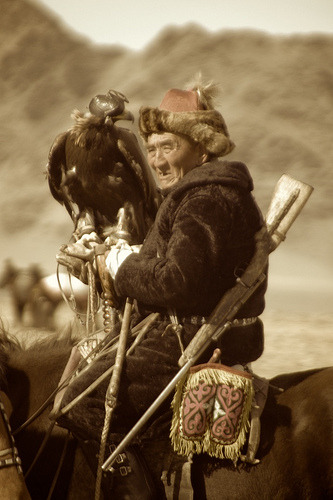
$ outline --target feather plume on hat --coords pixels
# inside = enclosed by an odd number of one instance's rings
[[[204,109],[213,109],[220,91],[219,84],[212,82],[213,81],[208,82],[204,82],[202,76],[201,72],[199,72],[194,79],[189,82],[186,86],[187,90],[197,91],[199,97],[199,101]]]
[[[159,107],[142,107],[140,110],[139,127],[140,133],[146,142],[150,134],[167,132],[184,135],[196,142],[202,144],[210,155],[216,157],[223,156],[231,152],[235,146],[229,135],[227,127],[221,113],[214,108],[214,100],[217,94],[218,86],[213,83],[203,84],[200,75],[191,86],[189,90],[171,89],[165,95]]]

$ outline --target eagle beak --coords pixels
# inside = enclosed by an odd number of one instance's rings
[[[114,121],[125,120],[132,121],[130,122],[134,123],[134,116],[130,111],[124,110],[122,114],[112,117],[113,122]]]

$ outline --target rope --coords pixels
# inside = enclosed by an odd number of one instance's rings
[[[77,318],[82,326],[87,326],[87,318],[85,323],[80,316],[85,316],[89,318],[89,311],[85,314],[78,311],[78,310],[75,298],[75,294],[73,288],[72,279],[72,275],[67,271],[69,282],[70,289],[71,293],[69,299],[66,295],[63,289],[60,279],[60,265],[61,264],[57,263],[56,274],[58,284],[61,295],[64,301]],[[91,276],[92,283],[89,287],[88,295],[89,297],[87,307],[90,308],[91,296],[93,296],[94,304],[97,303],[91,309],[96,313],[99,308],[99,296],[96,291],[95,278],[92,268],[91,263],[88,268],[88,281],[90,272],[92,273]]]
[[[76,368],[51,394],[36,412],[27,419],[13,434],[17,434],[34,421],[41,414],[54,398],[58,391],[68,385],[76,372],[78,377],[90,367],[86,365],[80,372],[78,368],[87,362],[84,357]],[[96,286],[95,277],[90,262],[87,266],[88,275],[89,293],[89,298],[87,306],[87,324],[86,322],[87,333],[89,330],[89,320],[91,317],[91,322],[93,333],[96,333],[95,313],[98,309],[95,299],[96,295]],[[106,415],[102,433],[96,485],[96,498],[100,498],[100,491],[102,475],[102,470],[101,466],[103,462],[105,453],[108,432],[112,415],[113,407],[106,405]],[[136,337],[127,354],[129,354],[141,340],[152,323],[160,316],[156,313],[149,316],[133,329],[133,335],[135,332]],[[26,473],[25,478],[29,475],[43,451],[51,435],[55,422],[52,422],[33,461]],[[60,281],[58,264],[57,269],[57,278],[60,291],[64,300],[67,304],[76,314],[79,317],[77,312],[74,294],[71,281],[71,276],[69,273],[69,278],[71,289],[71,298],[74,303],[75,310],[64,292]],[[117,339],[113,339],[104,345],[104,340],[90,352],[89,357],[92,357],[94,353],[97,353],[92,360],[93,362],[101,356]],[[67,437],[56,474],[52,483],[48,498],[51,498],[54,489],[59,476],[61,467],[65,457],[68,441]],[[122,366],[121,360],[115,379],[112,375],[111,380],[116,381],[116,387],[119,387],[120,373]],[[114,367],[110,367],[103,376],[96,380],[97,385],[109,375],[113,373]],[[119,341],[118,346],[119,353],[123,359],[126,354],[126,347],[127,335],[125,341],[119,351]],[[128,322],[127,327],[125,324],[125,329],[129,327],[130,314],[132,305],[126,317]],[[81,394],[77,401],[82,398],[85,394]]]
[[[95,316],[97,312],[95,308],[96,283],[95,276],[92,267],[92,263],[88,262],[86,264],[88,275],[88,283],[89,289],[88,293],[87,310],[87,316],[86,325],[87,337],[91,334],[95,334],[96,330],[96,325]],[[92,327],[92,332],[90,332],[90,322]]]
[[[103,472],[102,467],[104,460],[106,447],[107,439],[109,432],[110,425],[112,414],[113,408],[106,404],[105,411],[105,416],[103,428],[101,436],[101,440],[99,454],[97,472],[96,477],[95,496],[95,500],[100,500],[101,490],[102,476]]]
[[[102,474],[102,467],[104,460],[106,444],[110,426],[111,419],[117,402],[117,399],[120,383],[121,374],[126,353],[126,346],[127,342],[133,303],[133,299],[127,298],[124,311],[123,320],[114,367],[109,384],[106,392],[104,424],[101,439],[95,490],[95,500],[99,500],[100,498]]]
[[[71,274],[68,272],[70,288],[71,288],[71,294],[69,300],[63,290],[63,288],[60,281],[60,275],[59,277],[60,271],[59,272],[60,266],[58,262],[57,265],[56,273],[59,289],[63,299],[70,309],[77,314],[77,310],[76,305],[74,292],[72,286],[71,278]],[[70,301],[74,302],[74,306],[73,307]]]
[[[91,262],[87,262],[88,286],[89,286],[87,306],[86,328],[87,336],[96,333],[96,325],[95,316],[99,308],[98,297],[96,290],[96,281]],[[84,358],[68,377],[60,384],[57,387],[38,409],[18,428],[10,435],[13,441],[13,436],[21,431],[33,422],[47,407],[59,391],[68,385],[73,376],[78,369],[80,365],[85,364],[87,358]],[[56,273],[59,289],[63,299],[68,306],[76,315],[83,326],[83,322],[77,310],[75,296],[71,279],[71,274],[68,272],[71,294],[68,300],[60,281],[59,264],[58,262]],[[50,423],[50,425],[36,454],[25,475],[25,479],[27,478],[43,451],[50,437],[56,421]],[[61,468],[64,461],[70,434],[68,433],[56,472],[48,495],[47,500],[51,499],[57,480],[58,480]],[[91,351],[89,358],[95,351],[102,351],[99,345]],[[92,328],[92,334],[90,331],[90,324]],[[85,371],[84,368],[81,372]]]
[[[49,405],[53,400],[56,394],[66,386],[68,385],[72,378],[75,373],[77,373],[77,377],[81,376],[84,373],[91,367],[86,366],[86,358],[83,358],[76,367],[61,384],[59,384],[39,408],[19,427],[13,431],[13,435],[16,435],[32,423]],[[116,339],[112,339],[103,347],[104,342],[103,340],[90,352],[89,357],[92,357],[96,352],[101,351],[94,357],[93,362],[105,353],[106,349],[116,341]],[[82,365],[84,367],[81,369]],[[60,414],[56,416],[57,418]]]
[[[87,318],[87,332],[89,327],[89,320],[91,317],[91,320],[94,335],[96,328],[95,315],[97,311],[95,308],[96,283],[91,263],[87,263],[88,278],[89,284],[89,290]],[[63,381],[63,383],[58,385],[56,389],[51,394],[44,402],[19,428],[14,431],[13,435],[17,434],[33,422],[34,420],[40,416],[54,398],[56,394],[68,384],[78,367]],[[51,435],[55,422],[54,420],[50,425],[44,437],[43,441],[25,475],[25,478],[27,478],[43,451]],[[67,437],[61,458],[51,488],[48,498],[50,499],[59,475],[61,466],[64,460],[67,447],[68,439]],[[59,275],[59,266],[58,264],[56,273],[60,291],[64,300],[73,311],[73,309],[62,288]],[[71,281],[71,276],[69,273],[69,281],[71,289],[71,297],[74,302],[76,315],[78,316],[76,307],[74,294]],[[82,359],[79,365],[85,363],[85,359]]]

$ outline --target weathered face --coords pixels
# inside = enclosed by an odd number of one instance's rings
[[[147,143],[148,162],[151,167],[156,173],[159,184],[162,189],[168,188],[179,181],[187,173],[194,168],[206,161],[207,155],[203,154],[202,149],[200,146],[181,136],[166,132],[167,133],[153,134],[149,136]]]

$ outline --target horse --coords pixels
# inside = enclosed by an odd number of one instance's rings
[[[55,314],[59,306],[67,302],[73,312],[79,315],[86,312],[87,308],[89,293],[89,287],[78,279],[64,272],[58,272],[43,277],[33,286],[27,305],[33,319],[33,326],[42,328],[45,327],[52,330],[56,329]]]
[[[93,497],[94,487],[94,478],[86,462],[80,449],[77,449],[76,441],[63,429],[50,423],[48,416],[52,403],[49,399],[58,383],[58,378],[65,366],[74,339],[67,329],[63,337],[49,332],[26,349],[16,336],[8,334],[3,327],[0,331],[0,369],[5,375],[1,387],[11,402],[12,410],[10,421],[11,427],[20,458],[27,488],[32,499],[53,499],[88,500]],[[40,417],[25,428],[19,429],[40,407],[46,401],[46,405]],[[34,465],[38,452],[46,436],[49,436],[45,448]],[[50,348],[49,356],[45,353]]]
[[[38,264],[32,264],[26,268],[18,268],[10,259],[6,259],[4,265],[2,275],[0,279],[0,288],[4,288],[7,287],[9,291],[16,322],[20,324],[24,324],[24,315],[27,303],[29,302],[31,296],[31,292],[33,288],[40,280],[43,276],[42,270],[40,268]]]
[[[333,496],[333,449],[332,434],[333,396],[333,367],[279,375],[271,379],[267,400],[261,419],[261,441],[256,455],[260,462],[256,465],[244,464],[236,465],[228,460],[219,460],[204,454],[194,456],[191,471],[191,480],[194,500],[214,500],[225,499],[250,500],[274,498],[283,500],[296,499],[327,500]],[[11,423],[25,474],[31,470],[25,480],[32,499],[46,498],[57,473],[57,463],[63,454],[63,461],[53,493],[52,499],[94,499],[94,477],[73,437],[69,437],[65,430],[56,426],[40,457],[32,468],[31,465],[38,448],[50,427],[49,413],[52,405],[52,397],[67,361],[72,347],[78,341],[71,337],[48,337],[25,349],[12,339],[3,328],[0,340],[0,352],[6,353],[7,359],[5,366],[7,383],[6,392],[13,406]],[[142,441],[142,451],[151,472],[160,499],[181,498],[179,491],[182,476],[178,458],[172,451],[169,442],[156,440],[152,442]],[[26,427],[23,423],[46,401],[40,415]],[[165,492],[173,475],[174,479],[172,495],[167,497]],[[168,469],[162,473],[165,463],[169,463]]]
[[[19,268],[8,259],[5,262],[0,282],[0,288],[8,287],[16,323],[22,325],[52,330],[56,329],[55,314],[60,305],[67,301],[74,311],[80,314],[85,313],[87,309],[88,295],[88,286],[83,283],[75,277],[69,277],[68,273],[62,272],[45,275],[37,264],[32,264],[24,268]]]

